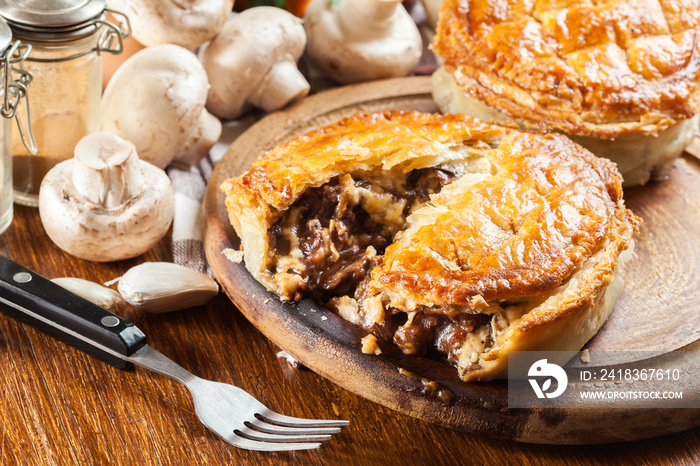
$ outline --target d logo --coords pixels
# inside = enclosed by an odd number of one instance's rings
[[[529,381],[538,398],[554,398],[560,396],[566,389],[568,382],[568,378],[564,370],[559,366],[552,363],[548,363],[546,359],[541,359],[532,364],[528,372]],[[550,389],[552,382],[552,378],[557,381],[557,388],[552,392],[546,392]],[[531,377],[547,377],[540,387],[537,380]]]

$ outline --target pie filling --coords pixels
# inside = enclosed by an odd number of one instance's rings
[[[406,219],[412,211],[429,201],[430,197],[457,178],[456,174],[444,168],[417,169],[406,175],[388,176],[365,172],[341,175],[319,187],[308,189],[268,231],[273,257],[268,269],[278,283],[297,301],[304,296],[311,297],[336,312],[342,317],[387,342],[391,342],[405,354],[421,355],[435,353],[464,368],[465,357],[477,365],[479,354],[488,352],[498,334],[502,333],[512,321],[527,312],[523,303],[502,303],[476,313],[472,309],[459,306],[424,306],[409,312],[390,306],[382,298],[365,292],[371,271],[385,250],[406,227]],[[461,354],[464,349],[474,355]]]

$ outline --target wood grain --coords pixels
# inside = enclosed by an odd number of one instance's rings
[[[222,249],[238,246],[238,239],[229,224],[219,185],[227,178],[241,173],[266,151],[281,141],[356,112],[402,109],[436,111],[430,93],[430,78],[406,78],[343,88],[312,97],[289,109],[269,116],[251,128],[233,143],[212,176],[204,205],[206,219],[205,246],[209,262],[227,294],[253,324],[274,342],[315,371],[332,381],[375,402],[409,415],[453,428],[521,441],[548,443],[595,443],[644,438],[690,428],[700,424],[700,410],[687,409],[646,411],[618,409],[608,412],[594,409],[560,410],[508,410],[506,382],[497,381],[486,384],[466,384],[458,380],[454,367],[428,359],[386,353],[379,357],[361,354],[359,340],[365,334],[356,327],[309,300],[294,305],[283,303],[250,276],[242,264],[231,263],[221,253]],[[700,173],[684,160],[678,160],[670,180],[626,192],[627,203],[644,219],[643,229],[637,237],[638,256],[627,271],[625,293],[608,323],[588,347],[600,351],[674,350],[692,344],[700,338],[700,326],[687,324],[695,321],[700,304],[700,276],[694,272],[700,269],[700,243],[695,238],[695,232],[700,231],[700,216],[696,215],[700,193]],[[448,405],[422,388],[422,381],[401,375],[400,368],[437,382],[454,396]],[[696,379],[700,374],[694,373],[678,388],[692,394],[698,391]]]
[[[250,324],[223,293],[205,306],[165,315],[147,315],[126,306],[118,312],[132,321],[148,335],[149,343],[191,371],[208,378],[236,384],[276,410],[290,415],[347,418],[352,424],[317,451],[288,453],[255,453],[230,447],[200,425],[194,414],[191,400],[182,386],[166,378],[140,369],[121,371],[104,364],[0,314],[0,465],[294,465],[298,464],[349,465],[385,464],[422,465],[480,465],[484,464],[551,465],[695,465],[700,454],[700,428],[649,440],[597,446],[533,445],[463,433],[415,419],[359,397],[308,370],[292,367],[276,355],[279,349]],[[17,206],[13,224],[0,238],[0,253],[48,277],[75,276],[103,282],[116,277],[144,260],[172,260],[168,239],[140,258],[109,264],[97,264],[75,259],[56,248],[44,232],[36,210]]]
[[[614,311],[603,328],[586,347],[598,351],[619,350],[642,351],[671,350],[681,348],[700,339],[700,325],[696,324],[700,307],[700,242],[700,179],[698,165],[691,157],[676,161],[668,180],[626,190],[625,201],[628,207],[644,220],[635,239],[635,251],[637,258],[630,262],[625,274],[625,287]]]

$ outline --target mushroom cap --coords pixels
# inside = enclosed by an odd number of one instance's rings
[[[248,110],[251,105],[246,102],[249,95],[260,85],[275,63],[282,60],[298,61],[304,51],[306,44],[306,34],[301,20],[285,10],[274,7],[261,6],[245,10],[227,21],[219,35],[212,40],[200,54],[200,58],[209,77],[210,85],[207,107],[212,113],[222,118],[237,118]]]
[[[82,259],[100,262],[121,260],[135,257],[149,250],[167,233],[174,215],[174,194],[170,180],[164,171],[142,160],[138,160],[143,180],[143,191],[115,209],[108,209],[87,200],[77,191],[72,182],[75,158],[56,164],[47,174],[42,182],[39,195],[39,209],[41,220],[50,239],[63,250]]]
[[[199,157],[186,157],[195,162],[207,153],[221,135],[221,123],[210,115],[205,108],[209,86],[206,71],[193,53],[177,45],[167,44],[144,48],[128,59],[118,68],[106,88],[102,100],[102,130],[114,133],[134,144],[141,159],[164,169],[175,157],[181,158],[195,151]]]
[[[134,38],[143,45],[150,46],[169,43],[179,45],[188,49],[194,49],[214,37],[220,31],[233,8],[234,0],[107,0],[107,7],[122,12],[127,15],[130,21]]]
[[[336,82],[344,84],[404,76],[408,75],[419,62],[423,49],[422,38],[415,22],[400,2],[373,0],[362,2],[355,0],[342,0],[337,6],[326,0],[312,0],[308,6],[304,18],[304,24],[308,41],[306,53],[311,62],[324,74]],[[355,7],[368,10],[373,2],[387,9],[395,2],[394,11],[386,18],[372,18],[370,12],[360,10],[360,14],[349,17],[341,7],[355,1]],[[363,18],[363,12],[369,16]]]

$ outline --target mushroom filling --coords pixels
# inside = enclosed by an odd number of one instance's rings
[[[405,354],[424,354],[433,349],[454,363],[457,359],[460,347],[468,333],[483,332],[488,340],[491,333],[491,315],[466,313],[457,306],[441,306],[426,308],[412,316],[390,307],[384,310],[384,318],[379,322],[356,318],[356,311],[348,310],[348,303],[357,303],[353,297],[361,300],[363,282],[384,250],[406,226],[405,221],[411,212],[456,178],[452,172],[438,168],[416,170],[403,177],[377,177],[370,173],[358,173],[342,175],[319,187],[308,189],[268,231],[274,259],[269,268],[278,281],[285,281],[294,291],[294,301],[308,296],[336,311],[343,317],[385,341],[392,342]]]
[[[334,296],[351,295],[358,283],[362,281],[371,268],[374,256],[381,255],[397,233],[404,229],[406,217],[416,205],[424,204],[428,198],[454,179],[454,174],[437,168],[411,171],[397,186],[392,186],[368,174],[355,176],[347,174],[335,178],[325,185],[307,190],[286,213],[269,231],[275,262],[271,264],[271,272],[278,274],[292,274],[301,278],[294,298],[297,302],[304,294],[324,303]]]

